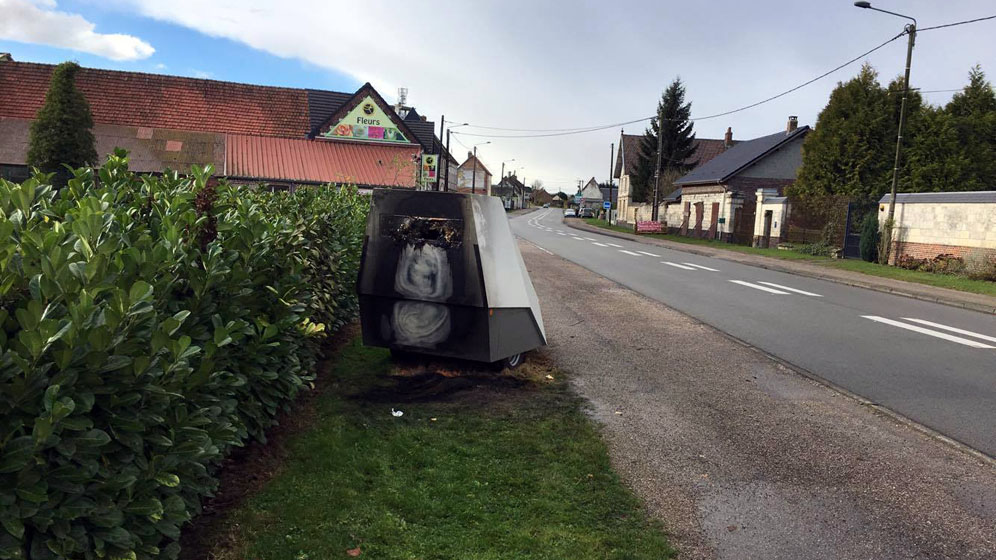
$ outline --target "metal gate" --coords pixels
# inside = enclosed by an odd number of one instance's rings
[[[753,241],[756,210],[756,200],[750,199],[744,199],[741,207],[737,208],[734,213],[734,218],[733,231],[731,241],[736,244],[751,245]]]
[[[843,247],[843,254],[844,258],[861,258],[860,249],[860,240],[861,236],[860,229],[854,221],[856,209],[854,203],[848,203],[845,225],[845,231]]]

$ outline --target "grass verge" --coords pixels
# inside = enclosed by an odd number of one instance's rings
[[[750,247],[706,239],[699,239],[667,234],[640,234],[644,236],[684,244],[704,246],[747,254],[753,254],[785,260],[805,261],[829,268],[851,271],[873,276],[893,279],[996,297],[996,283],[980,280],[974,280],[957,275],[941,274],[903,269],[891,266],[886,266],[855,259],[834,259],[827,257],[808,255],[797,251]],[[605,229],[632,234],[632,228],[609,225],[603,220],[595,219],[583,219],[587,224]]]
[[[211,540],[225,544],[205,553],[217,559],[251,558],[312,560],[356,556],[384,559],[615,559],[669,558],[673,554],[659,525],[647,519],[635,497],[618,481],[596,427],[583,413],[582,404],[562,379],[548,380],[547,375],[561,376],[541,363],[525,364],[516,376],[425,371],[395,375],[387,351],[362,347],[356,340],[343,347],[324,391],[315,398],[312,425],[289,439],[280,472],[212,529],[221,533]],[[405,412],[401,417],[392,416],[392,408]]]

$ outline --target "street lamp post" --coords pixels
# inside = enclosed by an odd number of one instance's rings
[[[449,170],[450,146],[450,137],[452,129],[457,128],[468,125],[468,123],[464,123],[449,127],[446,132],[446,176],[445,180],[443,184],[443,191],[448,191]]]
[[[904,80],[904,88],[901,104],[891,189],[891,193],[887,220],[883,228],[882,234],[883,252],[885,264],[888,263],[892,248],[892,236],[894,225],[894,215],[897,192],[898,176],[901,159],[901,153],[907,101],[909,90],[910,74],[912,53],[915,41],[917,21],[913,17],[873,7],[869,1],[857,1],[853,3],[858,8],[870,9],[910,20],[914,23],[905,25],[905,30],[908,35],[908,44]]]
[[[472,194],[475,194],[476,190],[476,180],[477,158],[477,146],[482,145],[490,144],[490,141],[486,141],[473,146],[473,156],[474,160],[473,164],[472,183]]]

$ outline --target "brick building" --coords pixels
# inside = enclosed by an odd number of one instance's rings
[[[362,187],[418,187],[421,183],[423,154],[445,153],[434,133],[434,124],[410,109],[401,116],[368,82],[352,93],[321,90],[264,86],[154,74],[83,68],[77,73],[77,86],[91,105],[98,156],[103,157],[118,147],[129,150],[132,170],[157,174],[167,169],[186,170],[192,165],[213,165],[216,174],[237,182],[292,186],[301,184],[352,183]],[[0,176],[19,181],[27,176],[26,158],[30,124],[43,104],[54,65],[14,61],[0,58]]]

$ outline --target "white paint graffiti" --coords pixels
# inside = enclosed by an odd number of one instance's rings
[[[395,279],[395,290],[402,295],[414,299],[443,301],[452,295],[453,279],[448,257],[444,249],[429,245],[417,248],[409,243],[400,254]],[[425,348],[430,348],[447,339],[451,331],[451,320],[448,308],[444,305],[422,301],[398,301],[393,306],[391,324],[396,344]]]
[[[425,348],[430,348],[447,339],[451,330],[450,312],[445,305],[427,302],[409,301],[398,301],[394,304],[391,322],[396,344]]]
[[[419,248],[409,243],[400,254],[395,279],[395,290],[406,297],[428,300],[444,300],[452,295],[453,285],[452,273],[445,250],[431,245],[425,245]]]

